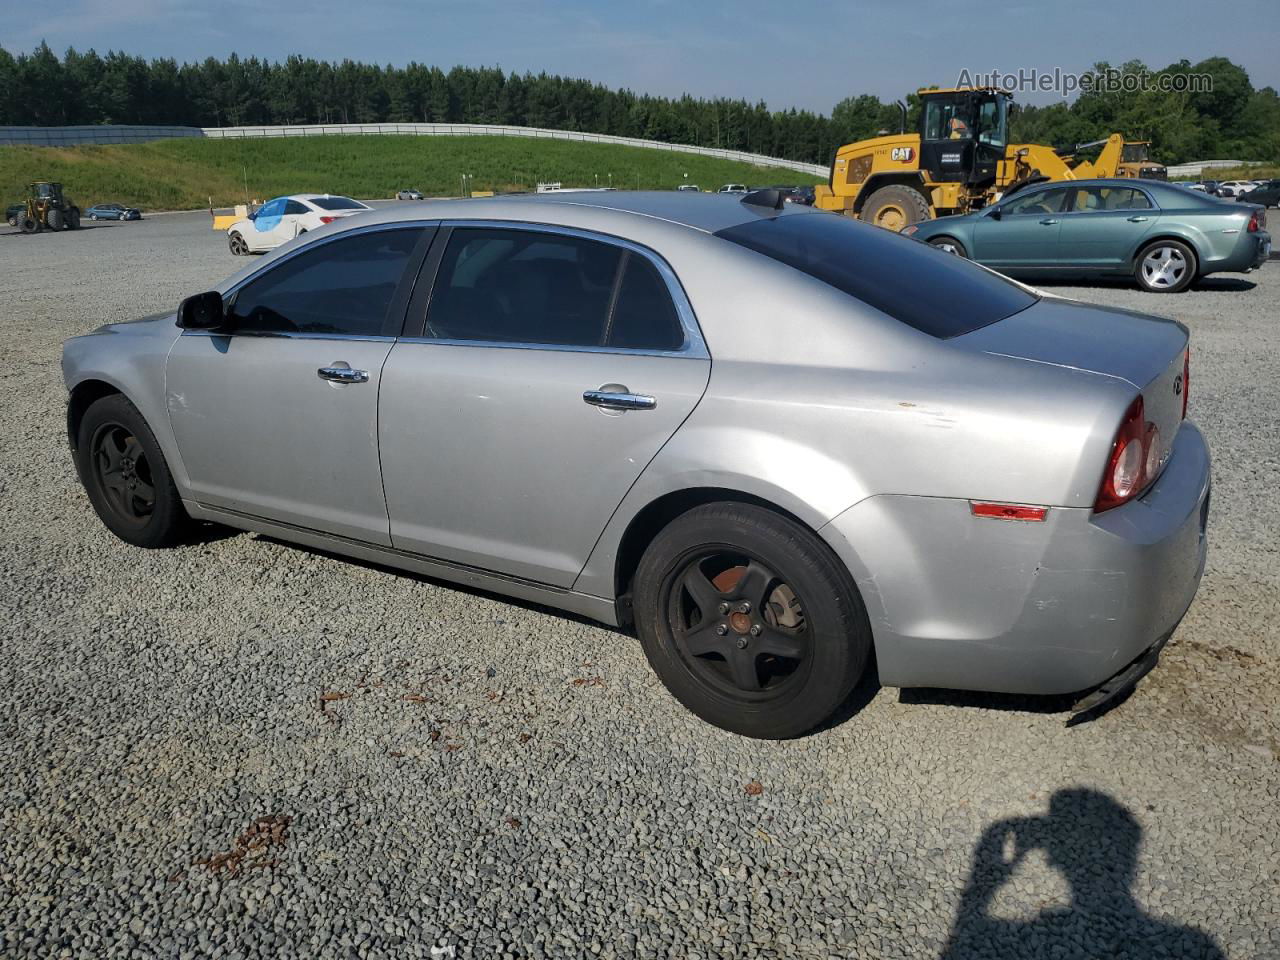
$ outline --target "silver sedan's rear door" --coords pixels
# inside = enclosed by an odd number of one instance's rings
[[[394,547],[443,560],[561,587],[571,586],[612,514],[640,473],[696,406],[709,378],[710,362],[689,307],[667,266],[649,253],[618,242],[550,228],[490,227],[459,227],[437,241],[439,265],[429,312],[419,321],[421,336],[401,339],[392,350],[383,372],[379,421],[381,463]]]

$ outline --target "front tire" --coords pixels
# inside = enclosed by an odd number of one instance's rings
[[[169,546],[181,540],[191,525],[159,445],[144,418],[128,399],[118,393],[96,400],[84,414],[77,433],[77,456],[79,473],[91,503],[105,526],[120,539],[135,546],[150,548]]]
[[[818,537],[794,521],[757,506],[738,503],[715,503],[691,509],[664,528],[644,553],[635,577],[634,608],[640,639],[649,662],[670,692],[689,710],[713,725],[754,738],[781,739],[800,736],[829,719],[847,699],[867,666],[872,638],[864,607],[849,574]]]
[[[1158,240],[1145,247],[1137,256],[1134,274],[1138,285],[1145,291],[1156,293],[1177,293],[1187,288],[1197,276],[1198,266],[1197,258],[1191,247],[1181,241],[1171,240]]]
[[[22,233],[27,234],[34,234],[40,231],[41,227],[40,221],[36,218],[24,215],[19,221],[19,227]]]
[[[859,216],[864,221],[898,232],[907,226],[931,219],[931,212],[928,200],[921,192],[907,185],[895,184],[879,188],[870,195]]]
[[[236,256],[244,256],[248,254],[249,250],[247,244],[239,233],[233,233],[229,235],[229,248],[231,253]]]
[[[57,209],[49,209],[46,216],[49,229],[55,232],[66,228],[66,222],[63,212]]]

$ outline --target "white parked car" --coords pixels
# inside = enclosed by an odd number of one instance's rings
[[[271,199],[247,218],[235,222],[227,231],[230,250],[235,256],[270,250],[302,234],[339,219],[369,210],[368,206],[348,197],[325,194],[299,194]]]
[[[745,195],[750,192],[744,184],[724,184],[717,192],[721,194],[726,194]]]
[[[1223,197],[1234,197],[1253,188],[1252,181],[1236,180],[1221,182],[1218,187],[1218,196]]]

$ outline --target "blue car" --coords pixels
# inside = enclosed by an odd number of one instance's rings
[[[143,217],[139,209],[112,203],[94,205],[87,209],[84,214],[89,220],[139,220]]]
[[[1199,277],[1218,272],[1247,272],[1267,261],[1271,247],[1264,207],[1226,201],[1160,181],[1125,179],[1100,179],[1044,183],[1028,186],[977,212],[927,221],[904,228],[902,233],[1013,276],[1128,275],[1145,291],[1169,294],[1184,290]]]

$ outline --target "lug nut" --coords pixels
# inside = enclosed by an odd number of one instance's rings
[[[739,637],[736,641],[737,647],[740,649],[746,649],[748,642],[745,637]]]
[[[749,602],[742,602],[738,608],[739,612],[746,614],[750,613],[751,609],[751,606]]]
[[[762,632],[762,628],[760,624],[753,624],[750,630],[750,634],[754,637],[760,636]]]
[[[729,613],[730,609],[729,604],[725,602],[719,603],[718,611],[721,615],[725,615]]]
[[[723,636],[727,634],[728,630],[728,626],[722,623],[717,625],[716,630],[717,635]]]

